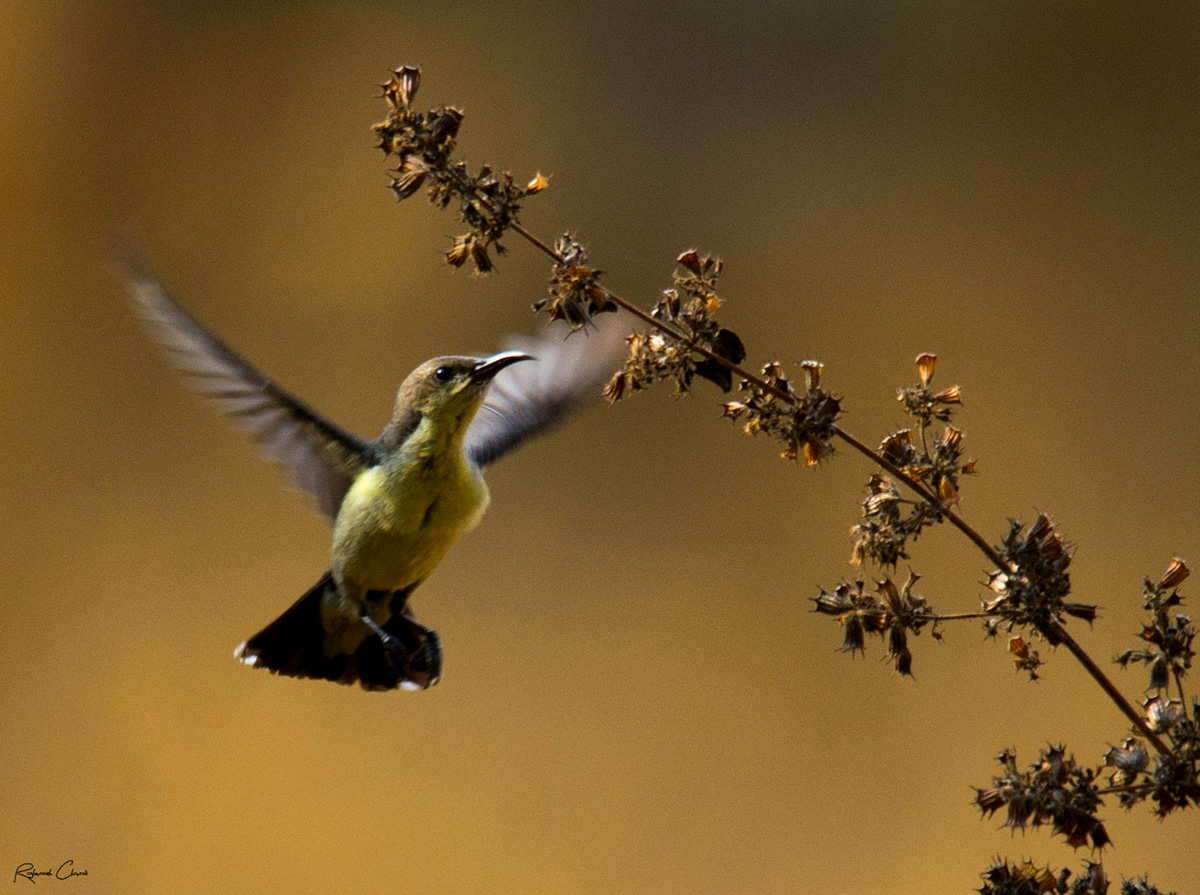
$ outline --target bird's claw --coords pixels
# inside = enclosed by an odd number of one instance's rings
[[[389,667],[397,674],[402,686],[407,686],[413,689],[426,689],[436,684],[441,677],[442,653],[440,639],[435,631],[420,624],[405,613],[404,618],[414,641],[399,637],[384,629],[368,615],[363,615],[363,621],[379,639],[383,649],[384,657]]]

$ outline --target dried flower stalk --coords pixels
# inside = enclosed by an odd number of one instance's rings
[[[1195,632],[1177,589],[1190,572],[1177,558],[1157,581],[1146,580],[1143,604],[1151,616],[1141,632],[1142,647],[1121,652],[1114,661],[1122,667],[1145,665],[1153,694],[1135,709],[1065,627],[1070,618],[1093,622],[1097,607],[1069,599],[1072,548],[1045,513],[1029,525],[1013,520],[999,544],[994,544],[958,514],[963,477],[976,473],[976,461],[964,458],[962,430],[950,424],[963,399],[957,384],[934,390],[937,356],[926,352],[916,359],[918,383],[900,388],[896,395],[914,425],[889,434],[876,450],[840,427],[841,401],[821,385],[823,366],[814,360],[803,362],[804,389],[797,389],[784,366],[772,360],[753,373],[741,366],[748,353],[740,337],[716,319],[724,303],[717,290],[722,261],[691,248],[678,255],[673,281],[649,312],[608,289],[588,261],[585,247],[569,232],[549,245],[519,224],[523,201],[548,189],[549,181],[539,172],[521,188],[512,175],[483,165],[474,173],[453,155],[464,113],[451,105],[420,112],[412,105],[420,84],[420,68],[403,66],[382,87],[389,117],[374,127],[378,147],[396,161],[390,186],[400,201],[426,188],[427,199],[442,209],[453,204],[467,232],[455,237],[445,261],[484,275],[495,268],[492,253],[503,254],[502,238],[513,231],[553,260],[548,295],[533,307],[576,330],[588,326],[596,314],[623,309],[647,328],[630,336],[627,360],[605,389],[610,401],[620,401],[660,380],[673,382],[677,394],[687,394],[698,378],[729,392],[737,385],[737,399],[724,403],[723,414],[750,435],[766,434],[783,444],[782,457],[814,465],[830,456],[835,438],[867,457],[880,469],[867,482],[861,520],[853,527],[852,562],[894,569],[926,528],[947,521],[977,547],[994,567],[987,581],[991,594],[976,613],[938,614],[914,591],[915,573],[899,588],[887,575],[869,590],[860,579],[814,597],[815,611],[836,617],[843,628],[843,651],[861,652],[870,634],[887,643],[887,658],[901,675],[913,674],[908,635],[931,625],[932,637],[940,638],[939,623],[980,618],[989,636],[1005,633],[1015,668],[1037,681],[1043,661],[1032,640],[1066,647],[1131,723],[1135,735],[1110,748],[1097,767],[1080,766],[1061,746],[1048,748],[1023,772],[1009,750],[1000,755],[1003,773],[977,792],[976,803],[985,817],[1004,809],[1008,828],[1048,826],[1075,847],[1103,848],[1111,840],[1097,813],[1105,795],[1116,794],[1125,808],[1149,799],[1160,816],[1200,803],[1200,703],[1186,698],[1183,682],[1191,668]],[[1082,874],[998,861],[983,874],[983,893],[1105,893],[1109,885],[1100,863],[1085,862]],[[1158,891],[1144,879],[1122,883],[1122,895],[1154,895]]]

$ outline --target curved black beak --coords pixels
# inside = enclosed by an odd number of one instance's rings
[[[485,382],[489,381],[504,368],[518,362],[537,359],[532,356],[518,351],[507,351],[483,359],[479,361],[469,375],[469,379],[473,382]]]

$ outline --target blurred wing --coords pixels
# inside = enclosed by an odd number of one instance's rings
[[[251,434],[265,457],[282,465],[294,486],[314,496],[318,508],[331,519],[335,518],[345,494],[357,473],[377,461],[370,445],[329,422],[272,382],[195,320],[149,275],[135,267],[126,271],[130,296],[139,316],[175,366],[194,390],[221,409],[235,426]]]
[[[525,352],[535,357],[536,361],[516,364],[501,371],[490,386],[487,397],[468,428],[465,439],[466,454],[480,467],[491,464],[525,440],[554,426],[582,404],[600,397],[602,385],[619,366],[625,344],[622,328],[611,320],[604,320],[595,327],[574,333],[568,338],[561,335],[541,339],[513,338],[503,347]]]

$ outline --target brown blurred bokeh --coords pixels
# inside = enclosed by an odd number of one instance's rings
[[[447,675],[432,692],[380,694],[276,678],[237,665],[231,650],[300,594],[327,567],[328,529],[220,419],[187,395],[131,320],[103,254],[105,238],[134,228],[166,281],[188,307],[295,392],[361,435],[379,430],[402,375],[434,353],[491,350],[504,333],[538,327],[527,311],[546,281],[544,260],[514,242],[497,275],[479,280],[439,264],[457,223],[415,201],[396,206],[368,127],[384,113],[373,87],[402,62],[424,66],[421,102],[462,105],[465,157],[554,176],[524,220],[542,235],[574,227],[615,289],[652,303],[680,250],[694,245],[726,259],[724,320],[744,337],[754,362],[818,357],[847,406],[846,427],[872,443],[903,420],[893,396],[921,350],[940,354],[939,381],[964,387],[967,443],[985,475],[967,483],[961,510],[995,539],[1009,517],[1049,511],[1076,544],[1075,594],[1103,605],[1101,621],[1078,635],[1100,661],[1133,642],[1142,578],[1197,550],[1200,230],[1200,18],[1194,5],[1000,4],[484,4],[80,4],[30,1],[0,8],[0,402],[5,416],[0,624],[0,882],[22,861],[89,871],[57,886],[81,892],[764,893],[967,892],[995,853],[1075,867],[1084,856],[1041,833],[1012,838],[969,805],[1005,745],[1025,760],[1051,739],[1090,762],[1124,735],[1122,719],[1065,653],[1053,655],[1042,683],[1028,684],[973,624],[916,641],[915,681],[897,678],[874,643],[865,661],[837,654],[837,626],[809,612],[808,596],[850,574],[848,533],[869,467],[845,451],[816,473],[784,462],[722,421],[711,389],[674,401],[665,389],[586,416],[492,470],[493,509],[417,594],[420,617],[443,634]],[[1164,891],[1200,888],[1196,817],[1127,815],[1111,804],[1109,870],[1115,880],[1149,871]],[[934,607],[962,611],[976,606],[987,566],[961,539],[940,528],[921,541],[914,566]],[[1145,678],[1130,671],[1119,680],[1134,699]]]

